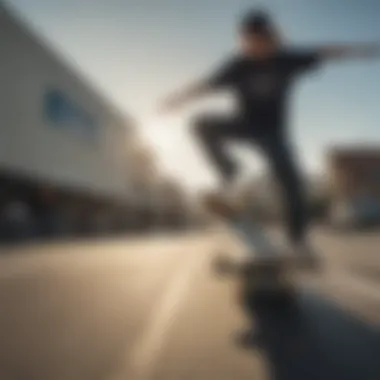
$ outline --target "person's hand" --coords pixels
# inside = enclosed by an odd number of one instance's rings
[[[190,86],[176,93],[169,97],[161,104],[160,111],[164,113],[171,112],[178,109],[178,108],[183,106],[187,103],[197,98],[205,93],[209,90],[209,86],[202,83],[197,83]]]
[[[174,111],[178,108],[179,104],[178,97],[172,96],[167,98],[160,104],[159,108],[159,112],[162,113],[169,113]]]

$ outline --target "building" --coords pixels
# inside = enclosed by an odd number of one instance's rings
[[[353,225],[361,225],[376,224],[380,222],[380,146],[376,147],[359,147],[336,148],[331,151],[328,157],[328,168],[330,184],[331,212],[331,219],[338,224]]]
[[[367,147],[339,148],[333,149],[330,153],[328,159],[328,168],[332,195],[335,199],[352,200],[363,196],[372,198],[380,201],[380,146],[378,147]]]
[[[157,166],[153,151],[142,142],[136,131],[136,124],[130,115],[125,115],[112,104],[81,75],[49,46],[16,14],[0,3],[0,126],[0,224],[3,223],[1,217],[12,204],[26,206],[31,210],[33,229],[44,235],[69,234],[118,230],[122,228],[135,229],[152,226],[169,219],[176,201],[185,195],[178,185],[168,185],[168,181]]]
[[[121,223],[128,210],[131,199],[130,153],[127,148],[134,129],[134,123],[130,117],[121,113],[91,85],[33,32],[22,19],[0,4],[0,126],[0,159],[1,207],[5,207],[10,201],[21,201],[30,207],[35,219],[46,221],[44,229],[65,225],[67,230],[85,230],[96,224],[108,230]]]

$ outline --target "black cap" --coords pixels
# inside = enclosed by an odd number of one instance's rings
[[[261,34],[265,35],[271,32],[272,28],[272,22],[270,17],[268,13],[264,11],[260,10],[249,10],[243,17],[241,23],[240,28],[243,33],[254,33]]]

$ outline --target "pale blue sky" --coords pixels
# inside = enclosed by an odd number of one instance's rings
[[[235,48],[235,25],[238,16],[248,7],[262,4],[268,9],[273,11],[286,37],[297,44],[341,42],[380,41],[380,2],[375,0],[267,0],[260,2],[247,0],[7,0],[24,14],[39,32],[70,60],[74,62],[116,105],[142,120],[151,120],[152,125],[145,125],[143,131],[160,151],[161,161],[170,172],[185,181],[191,188],[208,184],[211,179],[210,171],[189,135],[186,121],[189,114],[198,107],[187,109],[173,118],[152,117],[158,100],[174,89],[210,71],[229,52]],[[358,141],[380,143],[380,61],[334,64],[299,84],[294,95],[292,121],[294,133],[305,167],[314,170],[323,168],[323,152],[329,144]],[[225,102],[221,101],[203,103],[203,107],[219,107]],[[238,152],[248,166],[253,165],[253,159],[247,159],[245,153]]]

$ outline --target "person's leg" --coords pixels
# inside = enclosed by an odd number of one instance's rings
[[[256,140],[259,146],[267,157],[269,164],[278,183],[283,197],[287,221],[288,239],[291,244],[302,244],[306,241],[306,237],[308,222],[308,211],[306,199],[299,169],[294,158],[292,150],[285,139],[279,136],[269,136]]]
[[[225,143],[232,140],[244,137],[244,126],[236,119],[210,115],[197,118],[194,123],[194,129],[195,135],[200,145],[207,157],[217,170],[221,180],[221,192],[219,191],[205,195],[203,202],[206,208],[214,214],[225,217],[230,217],[239,212],[241,206],[239,200],[234,196],[235,188],[238,171],[238,167],[225,149]]]
[[[224,146],[226,142],[234,139],[239,138],[240,128],[239,122],[235,119],[212,115],[205,115],[197,118],[194,122],[194,133],[200,145],[207,157],[214,166],[220,175],[223,183],[228,184],[232,182],[235,178],[237,176],[238,168],[234,161],[226,151]]]

